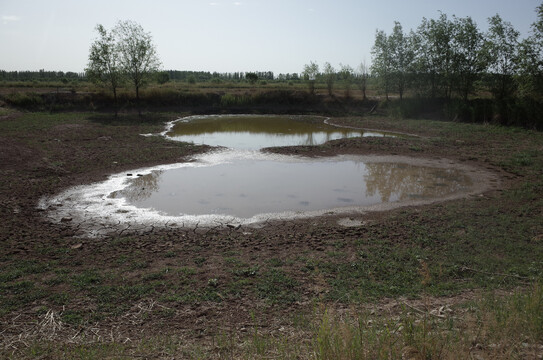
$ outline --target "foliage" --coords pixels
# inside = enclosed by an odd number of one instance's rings
[[[256,83],[259,77],[258,76],[256,73],[250,72],[251,73],[246,73],[245,76],[246,80],[250,82],[248,83],[254,84]]]
[[[445,14],[441,14],[439,19],[429,19],[424,18],[417,31],[418,55],[416,60],[419,72],[423,74],[422,79],[423,83],[418,85],[425,89],[431,98],[442,96],[449,98],[451,94],[453,84],[452,73],[453,69],[452,62],[454,57],[453,55],[452,42],[454,35],[454,27],[452,23]]]
[[[355,74],[355,81],[357,85],[361,91],[363,96],[363,100],[367,100],[367,90],[369,75],[369,68],[364,60],[358,67],[357,71]]]
[[[392,34],[388,35],[382,30],[377,30],[372,51],[372,75],[376,78],[378,86],[388,100],[390,92],[394,89],[401,101],[406,91],[410,90],[423,99],[445,99],[445,112],[450,119],[469,119],[473,121],[492,121],[505,125],[516,125],[543,127],[543,118],[537,114],[543,101],[543,40],[543,4],[537,8],[538,19],[532,26],[532,35],[527,39],[519,40],[520,33],[508,22],[503,20],[499,14],[488,19],[488,32],[482,33],[478,28],[476,23],[470,17],[460,18],[453,16],[451,20],[443,13],[436,19],[423,19],[417,30],[408,35],[404,34],[400,23],[395,22]],[[475,94],[483,98],[487,92],[493,95],[494,102],[490,108],[482,112],[469,110],[473,107],[471,96]],[[456,103],[459,98],[464,104]]]
[[[117,41],[112,32],[108,32],[102,25],[97,25],[96,30],[99,36],[91,45],[89,56],[89,62],[86,71],[87,77],[90,81],[101,84],[104,84],[112,90],[114,97],[115,105],[117,102],[117,88],[123,83],[123,70],[121,67],[120,58]]]
[[[309,92],[312,96],[313,95],[315,90],[315,82],[319,73],[319,67],[317,63],[312,61],[308,64],[304,65],[303,76],[308,85]]]
[[[329,62],[326,62],[323,67],[323,77],[327,87],[328,93],[331,97],[333,94],[333,89],[334,83],[336,79],[336,74],[335,70]]]
[[[162,85],[170,81],[170,77],[168,72],[164,71],[159,71],[161,72],[157,72],[155,76],[156,76],[156,80],[158,84]]]
[[[385,32],[381,30],[376,31],[374,46],[372,48],[372,56],[373,60],[371,68],[372,75],[378,78],[380,87],[384,92],[387,100],[389,99],[389,95],[392,85],[392,75],[393,71],[392,66],[392,51],[389,39]]]
[[[399,94],[401,101],[403,98],[404,93],[409,84],[409,77],[412,73],[412,68],[415,56],[415,50],[413,44],[414,43],[413,36],[406,36],[403,32],[403,28],[399,22],[395,22],[393,33],[389,36],[388,40],[391,56],[392,81]]]
[[[489,80],[490,89],[498,101],[505,101],[513,95],[515,90],[515,84],[513,80],[513,76],[517,70],[517,53],[519,32],[512,27],[511,23],[505,21],[498,15],[489,18],[489,29],[486,35],[486,39],[484,47],[488,60]]]
[[[145,32],[143,28],[138,24],[132,21],[119,21],[113,31],[118,41],[117,45],[119,54],[119,60],[123,70],[127,77],[132,83],[135,89],[137,102],[139,102],[139,90],[154,73],[159,69],[160,63],[150,33]]]
[[[345,93],[345,97],[348,98],[350,97],[350,92],[353,80],[354,80],[354,70],[348,65],[346,65],[340,64],[340,67],[339,76],[343,84]]]
[[[482,33],[478,29],[476,24],[470,17],[462,18],[458,18],[454,17],[454,21],[455,35],[453,43],[453,70],[455,75],[455,87],[464,101],[468,101],[468,96],[474,92],[475,88],[475,82],[480,76],[481,72],[485,70],[487,65],[483,50],[483,44],[484,38]]]

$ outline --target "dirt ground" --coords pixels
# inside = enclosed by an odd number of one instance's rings
[[[37,120],[22,127],[20,120],[27,114],[13,112],[0,118],[3,127],[8,130],[0,135],[0,217],[0,265],[20,272],[16,276],[6,271],[5,281],[10,281],[9,276],[34,283],[34,291],[26,291],[23,299],[10,287],[9,302],[4,302],[0,332],[4,346],[19,347],[36,336],[65,342],[110,341],[125,342],[159,334],[176,334],[191,341],[210,341],[208,335],[234,330],[241,333],[257,325],[270,333],[286,331],[292,327],[290,320],[295,313],[311,313],[320,300],[341,313],[352,307],[353,302],[344,303],[341,298],[329,301],[330,286],[322,276],[307,273],[292,260],[295,253],[316,261],[338,250],[338,241],[342,243],[341,260],[355,259],[358,250],[356,243],[384,228],[388,229],[387,236],[399,244],[410,242],[412,222],[425,222],[426,226],[446,227],[448,219],[437,215],[449,211],[443,203],[378,212],[266,223],[262,227],[215,229],[155,229],[149,232],[130,234],[112,234],[102,239],[90,239],[73,236],[78,232],[68,223],[52,224],[36,206],[42,196],[51,195],[69,187],[101,180],[111,174],[145,166],[184,161],[208,147],[174,144],[160,139],[146,138],[139,135],[159,130],[163,121],[170,120],[171,115],[135,124],[91,115],[63,114],[61,119]],[[368,127],[415,133],[421,137],[415,142],[410,138],[365,138],[334,141],[324,146],[266,149],[275,152],[308,156],[331,156],[339,154],[380,154],[440,159],[444,158],[491,171],[500,178],[499,187],[472,198],[452,201],[460,207],[467,202],[486,206],[484,202],[497,198],[503,189],[514,187],[522,178],[499,167],[489,154],[493,151],[490,145],[473,152],[478,145],[463,139],[431,140],[444,136],[433,129],[407,127],[397,122],[380,122],[376,119],[364,124]],[[403,303],[420,310],[437,311],[474,297],[478,290],[465,290],[441,297],[406,296],[382,298],[358,306],[391,313],[399,310]],[[239,270],[252,282],[250,268],[272,261],[281,264],[281,272],[272,269],[265,273],[280,276],[270,291],[279,291],[281,296],[267,294],[258,296],[236,281]],[[126,284],[134,284],[132,291],[145,293],[115,299],[115,288]],[[46,268],[33,272],[18,268],[16,264],[25,262]],[[184,298],[179,292],[190,293],[191,287],[202,289],[193,299]],[[178,282],[183,271],[192,271],[189,285]],[[153,291],[138,289],[135,284],[153,282]],[[280,275],[286,271],[293,286],[282,284]],[[64,326],[43,328],[43,324],[47,319]],[[335,120],[353,126],[357,119]],[[169,297],[182,297],[177,301],[160,300]],[[98,291],[88,293],[86,285]],[[103,299],[106,286],[111,292]],[[291,299],[288,292],[296,292],[296,297]],[[267,291],[260,286],[257,294]]]

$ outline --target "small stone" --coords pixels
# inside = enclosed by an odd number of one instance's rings
[[[127,173],[127,176],[133,176],[133,174],[131,173]]]
[[[81,248],[83,244],[81,243],[77,243],[79,244],[72,245],[71,248],[72,249],[77,249]]]
[[[61,217],[61,222],[71,222],[73,219],[69,217],[63,217],[62,219]]]

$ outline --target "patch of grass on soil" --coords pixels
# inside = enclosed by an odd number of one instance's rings
[[[159,229],[143,234],[118,234],[99,239],[82,239],[70,224],[51,224],[35,206],[42,196],[56,193],[66,187],[98,181],[110,174],[154,164],[181,161],[208,148],[139,135],[162,131],[163,122],[177,117],[172,114],[152,114],[141,118],[123,114],[120,118],[90,113],[16,113],[0,120],[0,286],[0,353],[3,357],[22,358],[178,357],[191,358],[400,358],[408,351],[426,358],[454,358],[455,354],[503,359],[536,356],[541,353],[541,281],[543,274],[543,134],[523,129],[423,120],[399,120],[374,117],[333,119],[336,123],[415,134],[420,137],[363,138],[334,141],[321,146],[272,150],[316,156],[342,154],[397,154],[419,157],[446,158],[496,172],[500,178],[499,190],[457,200],[378,213],[353,214],[363,225],[343,228],[335,216],[270,223],[260,228],[218,229]],[[396,302],[394,309],[387,307],[391,300]]]

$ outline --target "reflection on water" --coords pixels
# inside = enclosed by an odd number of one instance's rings
[[[367,132],[361,130],[341,128],[326,124],[321,117],[308,117],[260,115],[233,115],[223,116],[216,115],[212,116],[202,116],[190,118],[189,120],[177,122],[166,135],[174,140],[216,146],[223,146],[231,148],[256,150],[265,147],[299,145],[319,145],[331,140],[343,138],[366,136],[385,136],[385,133]]]
[[[411,199],[432,199],[462,191],[472,185],[470,178],[458,170],[425,167],[399,163],[367,163],[351,160],[335,161],[328,159],[296,161],[258,160],[244,158],[227,163],[194,167],[183,167],[162,172],[155,172],[133,179],[129,186],[113,195],[124,197],[131,203],[141,208],[152,208],[168,215],[182,215],[221,214],[247,218],[258,214],[288,211],[311,211],[350,206],[365,206],[386,202],[393,202]]]
[[[163,171],[157,170],[145,175],[139,175],[134,178],[130,179],[130,185],[126,188],[121,191],[116,191],[108,195],[112,198],[116,198],[127,197],[128,201],[133,201],[139,199],[143,199],[151,197],[153,193],[159,189],[159,185],[158,180]]]
[[[410,198],[421,198],[426,199],[440,197],[453,193],[465,190],[467,187],[472,185],[471,179],[464,173],[456,169],[431,168],[398,163],[369,163],[365,165],[367,170],[364,179],[366,186],[366,196],[379,196],[382,202],[387,202],[399,200],[401,201]]]

